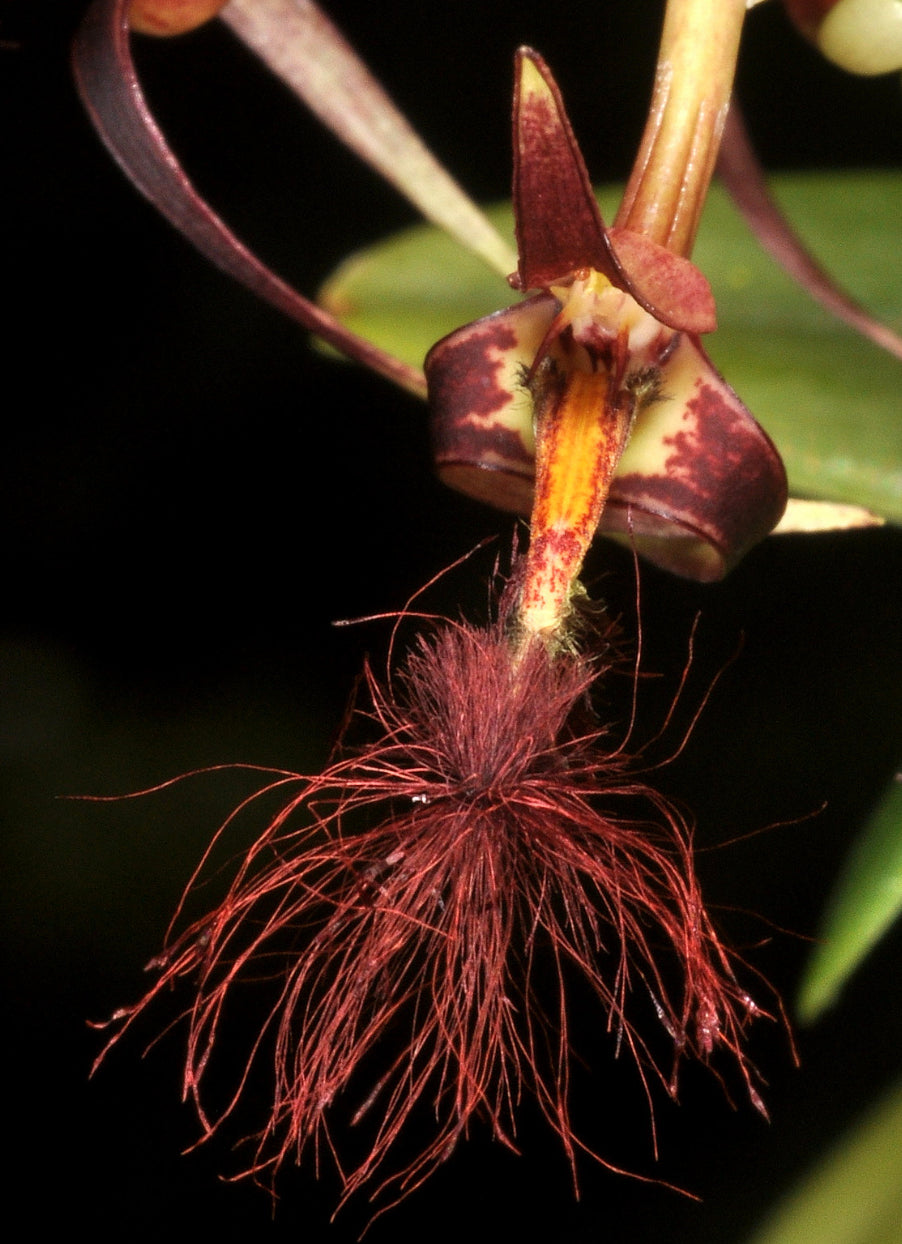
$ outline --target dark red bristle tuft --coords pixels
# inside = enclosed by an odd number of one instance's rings
[[[532,1092],[573,1163],[579,1142],[569,1114],[568,982],[579,972],[598,1003],[598,1029],[612,1031],[636,1059],[643,1081],[657,1077],[672,1094],[683,1057],[731,1053],[754,1101],[754,1073],[742,1050],[743,1028],[758,1011],[736,982],[730,960],[705,911],[693,869],[690,829],[678,811],[631,772],[631,761],[593,720],[588,698],[593,682],[609,668],[607,657],[550,656],[539,642],[513,657],[507,605],[488,629],[443,622],[418,638],[398,672],[383,686],[368,672],[366,718],[379,727],[376,741],[340,756],[318,777],[297,779],[298,790],[246,854],[222,903],[171,940],[156,966],[160,976],[145,998],[126,1014],[114,1041],[158,993],[181,979],[191,990],[185,1083],[208,1135],[233,1111],[246,1076],[227,1105],[206,1112],[207,1073],[228,1024],[225,1011],[258,996],[264,978],[272,992],[258,1019],[246,1067],[269,1065],[274,1099],[247,1173],[274,1172],[282,1163],[331,1150],[338,1121],[360,1123],[367,1136],[362,1159],[341,1174],[346,1198],[365,1185],[395,1201],[431,1173],[478,1119],[502,1142],[515,1148],[515,1105],[524,1089]],[[673,1059],[660,1066],[635,1023],[650,1004],[673,1043]],[[412,1119],[427,1106],[435,1132],[410,1155]]]

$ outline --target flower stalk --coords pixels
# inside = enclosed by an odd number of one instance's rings
[[[640,149],[614,224],[638,233],[676,253],[690,255],[714,168],[729,104],[747,0],[678,0],[667,5],[650,110]]]

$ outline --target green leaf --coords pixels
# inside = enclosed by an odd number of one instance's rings
[[[816,1168],[781,1202],[747,1244],[900,1244],[902,1240],[902,1084],[897,1085],[853,1131],[847,1133]]]
[[[711,356],[775,440],[786,464],[792,492],[868,506],[887,517],[902,520],[902,365],[830,315],[790,280],[759,248],[723,194],[712,196],[694,257],[715,287],[721,328],[709,340]],[[831,274],[875,315],[897,328],[902,326],[902,215],[902,176],[888,173],[810,175],[774,178],[773,189],[784,211]]]
[[[428,350],[441,337],[483,315],[510,305],[516,298],[509,286],[473,254],[460,247],[450,236],[431,226],[419,224],[349,256],[324,283],[317,300],[375,344],[386,343],[386,348],[407,362],[420,366]],[[486,214],[504,236],[513,239],[513,219],[509,205],[486,209]]]
[[[816,948],[811,958],[802,986],[797,1008],[800,1018],[807,1022],[813,1021],[833,1002],[846,980],[902,910],[902,782],[895,781],[867,826],[854,845],[828,905]]]
[[[710,280],[717,299],[720,328],[705,343],[719,368],[774,438],[786,462],[793,493],[868,506],[888,518],[902,520],[902,364],[836,320],[793,283],[762,250],[721,189],[712,188],[694,258]],[[446,333],[515,300],[509,289],[485,266],[436,229],[424,226],[408,230],[349,258],[327,283],[320,297],[355,330],[412,363],[420,365],[429,347]],[[773,179],[775,195],[807,243],[838,280],[873,313],[899,329],[902,325],[902,229],[898,207],[902,198],[902,173],[876,172],[780,176]],[[504,234],[512,235],[511,210],[506,204],[487,213]],[[605,219],[613,219],[619,197],[617,187],[598,192]]]

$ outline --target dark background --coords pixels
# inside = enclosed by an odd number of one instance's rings
[[[83,1230],[97,1240],[194,1233],[228,1239],[354,1240],[366,1216],[358,1206],[327,1226],[337,1184],[289,1172],[274,1217],[264,1193],[217,1179],[234,1166],[229,1137],[187,1157],[194,1121],[178,1099],[179,1035],[170,1036],[142,1063],[140,1039],[125,1043],[89,1084],[100,1037],[85,1024],[137,996],[180,889],[210,833],[248,785],[232,774],[196,779],[152,798],[111,805],[60,800],[61,794],[129,792],[198,766],[236,760],[308,769],[325,759],[364,652],[383,652],[385,628],[331,629],[331,620],[388,610],[483,538],[510,532],[506,519],[444,491],[431,478],[422,407],[379,380],[315,355],[299,331],[211,269],[130,189],[88,128],[68,77],[67,44],[82,4],[20,4],[0,5],[5,412],[0,491],[0,750],[2,789],[8,1131],[22,1164],[11,1171],[10,1212],[21,1205],[31,1232]],[[642,571],[647,666],[667,676],[650,688],[644,712],[653,727],[683,666],[692,619],[702,613],[689,699],[736,653],[684,754],[660,781],[697,811],[703,882],[730,936],[791,1003],[823,901],[849,841],[902,755],[899,531],[766,542],[723,585],[701,588]],[[556,1144],[525,1110],[520,1160],[478,1134],[411,1200],[371,1230],[373,1243],[438,1234],[469,1239],[735,1241],[832,1135],[899,1073],[899,929],[875,952],[826,1021],[796,1036],[802,1067],[795,1070],[785,1033],[762,1024],[752,1038],[774,1120],[768,1127],[744,1104],[732,1113],[710,1076],[689,1072],[680,1109],[660,1103],[658,1167],[649,1155],[647,1114],[639,1093],[611,1084],[579,1106],[588,1138],[610,1156],[699,1193],[700,1203],[584,1165],[578,1204]],[[366,7],[335,0],[331,12],[447,164],[478,199],[507,195],[511,51],[522,41],[538,46],[558,74],[590,167],[599,180],[625,177],[643,122],[662,6],[655,2],[385,3]],[[346,252],[414,219],[411,210],[324,134],[216,25],[178,42],[140,46],[143,80],[174,145],[218,210],[280,271],[309,293]],[[898,165],[901,105],[898,78],[856,81],[822,63],[769,4],[750,16],[738,83],[753,134],[769,168]],[[433,589],[431,608],[480,616],[491,549]],[[628,556],[600,546],[589,567],[615,611],[630,610],[636,590]],[[752,840],[708,850],[768,825]]]

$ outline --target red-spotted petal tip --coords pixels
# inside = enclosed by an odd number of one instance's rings
[[[544,288],[579,269],[593,268],[604,273],[613,283],[621,284],[591,184],[558,88],[544,60],[530,48],[520,48],[516,56],[513,119],[514,171],[513,194],[519,262],[516,284],[519,289]]]
[[[818,28],[829,10],[835,6],[837,0],[784,0],[785,7],[790,18],[805,35],[813,41],[816,35]]]
[[[542,57],[527,47],[517,52],[513,134],[514,144],[514,173],[513,196],[520,267],[512,282],[520,290],[546,288],[581,269],[591,268],[603,273],[615,286],[630,293],[641,306],[666,326],[696,334],[712,331],[716,325],[714,299],[707,281],[690,261],[635,233],[622,229],[607,230],[601,217],[585,165],[555,81]]]
[[[708,281],[697,267],[688,259],[672,252],[642,235],[626,229],[613,227],[607,232],[620,266],[629,277],[628,289],[639,303],[661,323],[678,330],[695,335],[712,332],[717,326],[715,301]]]

